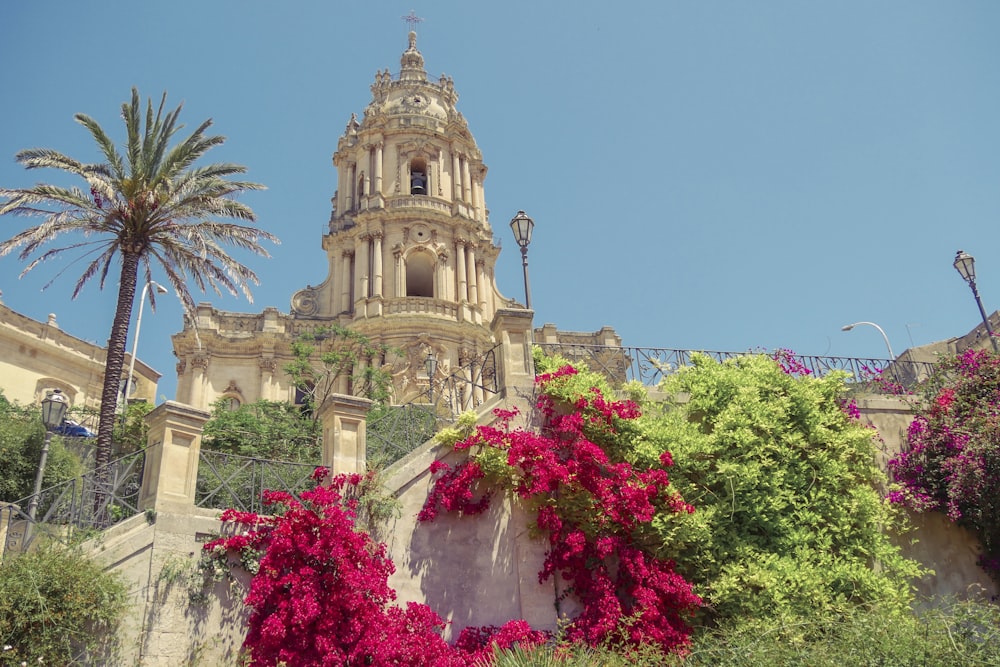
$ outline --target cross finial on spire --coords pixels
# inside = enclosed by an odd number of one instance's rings
[[[419,17],[415,14],[415,11],[411,9],[409,14],[401,17],[408,25],[410,31],[414,31],[416,25],[424,20],[423,18]]]

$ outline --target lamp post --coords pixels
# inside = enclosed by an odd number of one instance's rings
[[[849,331],[860,325],[867,325],[873,327],[879,331],[883,338],[887,347],[890,360],[894,360],[895,356],[892,349],[885,331],[878,325],[872,322],[863,321],[846,325],[841,328],[842,331]]]
[[[962,277],[969,285],[973,293],[994,352],[1000,352],[997,342],[977,288],[975,272],[975,258],[961,250],[959,250],[956,255],[953,265]]]
[[[518,211],[516,215],[511,221],[510,225],[516,240],[520,248],[523,262],[523,267],[525,291],[525,306],[531,310],[530,282],[529,284],[527,254],[534,225],[534,221],[526,215],[524,211]]]
[[[31,524],[35,521],[43,479],[51,438],[54,430],[62,424],[68,405],[66,399],[59,388],[47,393],[41,404],[42,410],[42,421],[46,429],[45,435],[36,474],[33,494],[29,503],[28,514]]]
[[[135,330],[128,374],[125,381],[125,388],[123,398],[123,406],[122,410],[123,420],[126,411],[128,396],[133,386],[133,376],[141,323],[143,308],[147,292],[150,286],[155,286],[158,294],[165,294],[168,290],[157,282],[150,280],[143,288],[137,317]]]
[[[436,372],[438,361],[433,355],[432,351],[429,351],[425,360],[425,368],[428,377],[429,391],[429,403],[433,404],[433,383]]]

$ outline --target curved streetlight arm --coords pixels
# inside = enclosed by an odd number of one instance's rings
[[[124,416],[128,396],[133,383],[133,377],[143,309],[149,287],[154,285],[158,294],[164,294],[168,291],[165,287],[154,281],[149,281],[142,289],[134,336],[128,373],[125,380],[125,393],[123,397],[123,408],[122,412]]]
[[[862,321],[843,326],[840,330],[845,331],[849,331],[860,325],[865,325],[873,327],[878,330],[882,336],[887,348],[890,360],[894,360],[895,356],[892,349],[888,338],[884,330],[878,325],[872,322]]]

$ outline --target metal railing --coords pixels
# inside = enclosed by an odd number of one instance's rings
[[[79,477],[42,490],[38,496],[38,508],[34,522],[26,511],[32,496],[10,503],[0,504],[0,533],[3,553],[27,551],[35,540],[42,537],[67,542],[77,538],[81,531],[98,531],[139,513],[139,502],[145,454],[144,450],[121,457],[101,468],[90,470]]]
[[[201,450],[196,484],[195,505],[202,508],[223,509],[233,508],[243,511],[264,514],[272,511],[262,503],[262,495],[265,490],[280,490],[296,495],[315,486],[312,476],[318,465],[306,463],[275,461],[241,456],[224,452]]]
[[[463,412],[477,408],[501,391],[497,357],[502,347],[498,344],[486,352],[456,369],[446,377],[429,383],[427,389],[413,401],[399,406],[383,406],[374,408],[366,423],[366,456],[370,468],[390,465],[429,440],[439,429],[453,422]]]
[[[666,376],[682,367],[691,365],[691,355],[700,353],[720,362],[729,359],[755,354],[767,354],[801,371],[819,377],[837,369],[852,374],[852,384],[865,384],[866,388],[887,393],[903,393],[920,381],[929,377],[935,367],[933,363],[898,360],[798,355],[783,350],[734,352],[656,348],[624,347],[576,344],[537,343],[546,355],[559,355],[572,362],[583,361],[592,370],[602,373],[614,382],[638,381],[647,386],[655,386]]]

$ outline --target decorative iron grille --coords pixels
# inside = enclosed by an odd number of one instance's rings
[[[692,354],[702,354],[718,361],[754,354],[768,354],[793,363],[798,367],[818,377],[835,370],[847,371],[852,377],[851,383],[876,391],[891,393],[903,393],[931,375],[935,365],[931,363],[899,360],[798,355],[782,350],[775,352],[760,351],[730,352],[657,348],[623,347],[576,344],[538,343],[538,347],[548,355],[560,355],[572,362],[584,361],[590,369],[604,374],[613,382],[638,381],[647,386],[655,386],[667,375],[684,366],[690,365]]]
[[[201,450],[200,455],[196,490],[195,505],[202,508],[223,509],[231,508],[254,513],[267,514],[272,510],[263,504],[262,495],[265,490],[280,490],[295,495],[314,486],[312,476],[318,465],[314,464],[276,461],[241,456],[229,453]]]
[[[101,530],[139,513],[138,505],[145,455],[143,450],[122,457],[102,467],[91,470],[79,477],[42,490],[38,496],[36,518],[33,522],[27,512],[31,496],[12,503],[0,504],[0,534],[3,538],[3,553],[25,551],[37,538],[44,537],[64,542],[78,538],[81,531]]]

